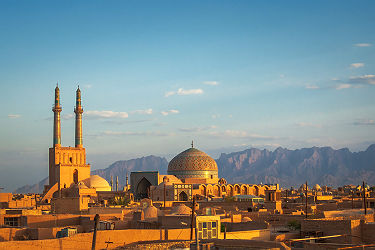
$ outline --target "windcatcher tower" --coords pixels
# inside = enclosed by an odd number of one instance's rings
[[[46,198],[52,198],[52,194],[58,191],[62,188],[68,188],[72,184],[90,177],[90,165],[86,163],[86,158],[85,149],[82,143],[82,117],[83,109],[81,103],[81,92],[78,86],[76,93],[76,106],[74,110],[76,115],[75,124],[75,147],[61,147],[61,136],[60,113],[62,110],[60,103],[60,91],[57,86],[55,89],[55,103],[52,111],[54,112],[53,143],[53,147],[49,149],[49,184],[46,188]]]

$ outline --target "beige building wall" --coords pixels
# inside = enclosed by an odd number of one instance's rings
[[[55,183],[59,183],[59,189],[66,187],[67,189],[71,184],[85,179],[90,177],[90,165],[86,163],[86,159],[85,148],[61,147],[55,147],[49,149],[49,184],[51,188]]]

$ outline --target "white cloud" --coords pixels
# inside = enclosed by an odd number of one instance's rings
[[[151,109],[139,110],[132,111],[129,113],[134,114],[142,114],[151,115],[153,112],[154,111],[150,108]]]
[[[150,131],[145,132],[125,131],[105,131],[99,135],[110,136],[172,136],[175,134],[173,133],[167,133],[156,131],[158,132],[148,132]]]
[[[244,139],[259,140],[263,139],[264,140],[272,140],[277,139],[277,137],[261,135],[257,134],[252,134],[245,131],[231,130],[227,130],[223,132],[214,131],[209,133],[209,135],[213,136],[222,137],[240,138]]]
[[[365,64],[363,63],[352,63],[351,65],[350,63],[350,68],[357,68],[364,67]]]
[[[83,86],[87,89],[93,88],[92,87],[92,85],[91,84],[87,84]]]
[[[320,89],[320,87],[316,85],[308,85],[304,88],[309,89]]]
[[[368,47],[373,46],[369,43],[356,43],[358,44],[354,44],[354,46],[359,47]]]
[[[220,118],[220,114],[215,114],[211,115],[211,118],[214,119]]]
[[[201,127],[185,128],[180,128],[179,130],[182,132],[197,132],[206,131],[208,130],[217,128],[217,126],[213,125],[205,127]]]
[[[164,116],[166,116],[170,114],[177,114],[180,112],[177,110],[172,109],[172,110],[165,111],[161,111],[161,114]]]
[[[203,94],[203,90],[201,89],[188,89],[186,90],[182,88],[180,88],[176,91],[170,91],[165,93],[165,97],[168,97],[174,95],[192,95]]]
[[[165,97],[168,97],[176,94],[176,92],[174,91],[170,91],[165,93]]]
[[[350,77],[349,80],[351,83],[362,84],[368,84],[375,85],[375,75],[369,74],[370,75],[354,76]]]
[[[8,118],[13,119],[19,118],[22,116],[18,114],[8,114]]]
[[[351,84],[343,83],[344,84],[340,84],[335,87],[336,90],[340,90],[350,88],[353,86]]]
[[[74,116],[74,114],[64,114],[63,116],[62,114],[62,119],[67,120],[72,119]]]
[[[299,127],[309,127],[320,128],[323,126],[320,124],[316,124],[305,122],[299,122],[295,124]]]
[[[375,125],[375,121],[372,119],[363,119],[361,120],[360,120],[353,122],[353,125]]]
[[[208,85],[215,86],[219,84],[219,82],[215,81],[204,81],[203,84]]]
[[[86,115],[87,117],[98,118],[128,118],[128,114],[127,112],[123,112],[107,111],[86,111]]]

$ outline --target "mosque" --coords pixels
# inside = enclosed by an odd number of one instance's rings
[[[280,199],[281,195],[278,184],[266,185],[244,184],[240,183],[234,184],[228,184],[224,178],[219,178],[218,173],[218,167],[216,161],[204,152],[194,148],[193,141],[191,147],[174,157],[170,162],[168,166],[168,175],[160,175],[158,171],[152,171],[132,172],[130,176],[131,191],[136,199],[149,198],[156,202],[160,201],[169,203],[179,201],[191,201],[193,196],[203,200],[227,197],[246,198],[264,197],[271,201],[275,201]]]
[[[126,192],[130,188],[130,192],[136,200],[148,198],[156,202],[163,202],[163,204],[181,201],[191,201],[194,196],[201,200],[231,197],[247,199],[253,197],[264,197],[269,201],[280,200],[280,191],[278,185],[266,185],[244,184],[240,183],[230,184],[223,178],[219,178],[217,162],[205,153],[195,148],[192,141],[191,147],[177,155],[169,162],[167,175],[160,175],[158,171],[152,171],[132,172],[130,176],[130,187],[126,186]],[[87,209],[89,203],[98,203],[100,195],[109,197],[114,194],[111,187],[105,179],[97,175],[90,175],[90,165],[86,163],[86,152],[83,146],[82,133],[82,119],[83,109],[81,103],[81,91],[78,86],[76,93],[75,118],[75,147],[61,147],[61,133],[60,114],[62,110],[60,102],[60,90],[56,85],[54,105],[52,109],[54,114],[53,135],[53,146],[49,150],[49,185],[45,186],[42,202],[51,203],[52,210],[59,212],[65,208],[80,211]]]
[[[52,110],[54,114],[53,133],[53,147],[49,148],[49,185],[45,186],[42,201],[49,204],[54,199],[61,198],[69,198],[72,203],[84,200],[88,201],[97,196],[97,192],[104,192],[112,190],[107,181],[103,178],[97,175],[90,175],[90,165],[86,163],[86,152],[83,146],[82,133],[82,119],[83,109],[81,103],[81,91],[78,86],[76,93],[76,105],[74,110],[75,114],[75,147],[61,147],[61,121],[60,114],[62,110],[60,102],[60,91],[57,85],[55,91],[55,98]]]

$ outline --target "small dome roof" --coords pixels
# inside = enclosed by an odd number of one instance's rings
[[[314,187],[315,190],[321,190],[321,189],[320,185],[316,184]]]
[[[299,189],[301,190],[305,190],[306,188],[306,184],[302,184]],[[308,186],[307,189],[309,190]]]
[[[150,206],[143,209],[144,214],[144,218],[145,220],[149,219],[153,219],[158,217],[158,209],[154,206]]]
[[[176,215],[191,215],[192,209],[183,204],[179,204],[178,206],[172,208],[171,213],[171,214]]]
[[[248,217],[243,217],[241,221],[242,222],[248,222],[253,221]]]
[[[82,182],[87,186],[91,188],[96,188],[97,191],[111,191],[111,188],[108,182],[103,178],[97,175],[91,175],[90,178],[84,179]]]

